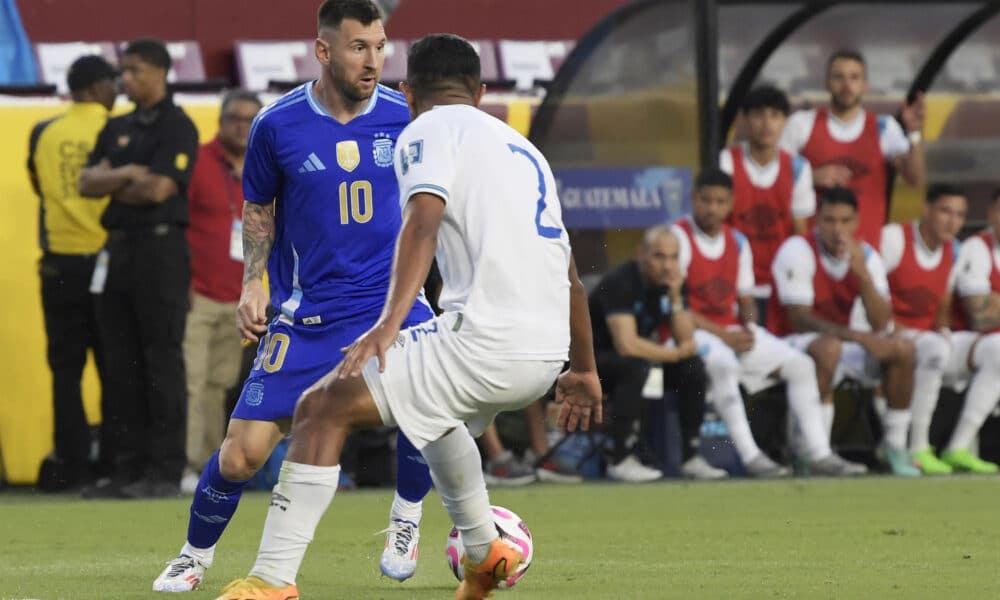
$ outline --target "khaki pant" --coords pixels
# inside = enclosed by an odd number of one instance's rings
[[[242,350],[235,322],[236,303],[220,303],[193,292],[190,311],[188,315],[183,347],[187,375],[188,405],[186,452],[188,467],[198,473],[224,439],[225,423],[225,399],[227,391],[237,384],[241,363]]]

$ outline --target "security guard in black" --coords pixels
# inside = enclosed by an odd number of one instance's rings
[[[145,39],[129,43],[121,62],[123,90],[136,105],[134,112],[110,120],[100,133],[88,166],[81,173],[80,188],[83,195],[94,197],[110,194],[111,200],[101,220],[108,232],[108,241],[99,258],[90,289],[99,294],[98,315],[107,366],[108,410],[103,417],[110,420],[116,446],[116,467],[110,478],[84,490],[84,496],[138,498],[176,496],[185,459],[185,439],[187,396],[182,343],[189,300],[190,256],[184,231],[188,222],[186,195],[198,146],[198,135],[193,123],[171,99],[165,82],[171,59],[162,41]]]

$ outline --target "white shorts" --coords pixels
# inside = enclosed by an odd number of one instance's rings
[[[881,382],[881,369],[879,363],[859,344],[855,342],[843,342],[840,361],[833,378],[833,385],[836,386],[848,378],[855,380],[865,387],[874,387]],[[797,350],[807,353],[809,345],[821,335],[817,331],[786,336],[782,339]]]
[[[694,332],[694,340],[705,363],[709,377],[712,376],[714,364],[718,361],[737,361],[739,366],[738,379],[749,394],[754,394],[782,381],[781,377],[775,377],[776,373],[786,362],[798,352],[765,329],[751,324],[754,335],[754,344],[751,349],[738,355],[721,339],[712,333],[699,329]]]
[[[462,314],[448,313],[402,331],[395,344],[386,351],[385,371],[379,374],[377,359],[373,358],[364,368],[363,374],[384,424],[388,426],[398,425],[417,450],[438,439],[451,430],[467,423],[473,436],[480,434],[499,412],[519,409],[543,396],[552,385],[562,369],[564,361],[514,360],[485,356],[481,352],[471,350],[461,331]]]
[[[982,337],[981,333],[969,331],[956,331],[951,333],[949,339],[951,346],[951,352],[948,364],[945,371],[943,384],[952,388],[957,392],[963,392],[969,383],[972,375],[970,366],[972,350],[978,340]]]

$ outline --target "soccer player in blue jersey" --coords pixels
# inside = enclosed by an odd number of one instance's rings
[[[305,389],[337,365],[344,349],[378,320],[387,293],[395,239],[401,225],[398,186],[393,166],[394,142],[410,118],[404,96],[378,84],[386,39],[378,8],[369,0],[326,0],[320,9],[316,55],[323,68],[320,78],[297,88],[260,112],[251,129],[243,176],[245,203],[243,218],[244,285],[236,319],[243,339],[260,342],[257,358],[231,419],[225,441],[203,470],[191,507],[187,542],[154,583],[155,591],[180,592],[195,590],[212,562],[215,546],[236,509],[245,483],[264,463],[287,431],[298,398]],[[431,487],[431,478],[418,450],[400,433],[397,490],[381,566],[383,573],[401,581],[414,573],[422,499]],[[410,326],[432,318],[431,310],[420,297],[405,322]],[[277,316],[267,324],[265,314],[268,297],[261,280],[266,267],[270,282],[270,299]]]

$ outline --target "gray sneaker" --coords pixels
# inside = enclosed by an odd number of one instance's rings
[[[809,471],[810,475],[837,477],[847,477],[864,475],[868,473],[867,467],[863,464],[851,462],[844,459],[835,453],[831,453],[825,457],[809,462]]]
[[[765,454],[762,452],[755,458],[744,465],[747,476],[754,478],[780,478],[789,476],[791,474],[790,469],[773,461]]]
[[[484,473],[485,480],[488,485],[499,486],[518,486],[530,484],[536,480],[535,470],[530,466],[524,464],[516,459],[512,453],[508,450],[494,460],[486,462]]]
[[[723,479],[728,477],[728,472],[723,469],[715,467],[710,464],[700,455],[696,454],[681,465],[681,473],[686,478],[698,480],[714,480]]]

